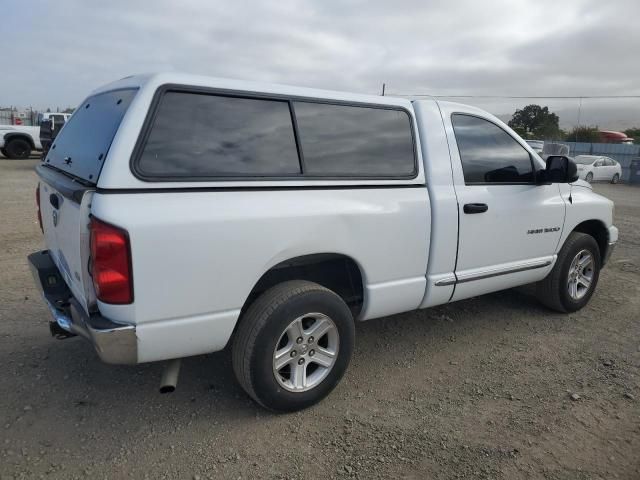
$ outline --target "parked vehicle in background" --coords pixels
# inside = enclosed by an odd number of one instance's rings
[[[41,151],[43,148],[40,138],[40,125],[36,126],[12,125],[0,125],[0,152],[6,157],[12,159],[27,159],[31,155],[32,151]],[[72,115],[65,113],[43,113],[40,122],[45,121],[50,121],[58,125],[62,124]]]
[[[528,145],[537,153],[541,156],[542,156],[545,143],[543,140],[525,140]]]
[[[622,174],[622,169],[620,164],[615,160],[605,156],[583,155],[578,155],[574,160],[578,168],[579,177],[589,182],[596,181],[608,181],[614,184],[619,182]]]
[[[12,159],[27,159],[33,150],[41,150],[42,148],[40,141],[40,126],[22,126],[16,125],[6,126],[4,125],[0,127],[0,152],[6,157]]]
[[[624,132],[602,130],[598,132],[600,136],[600,142],[603,143],[628,144],[634,144],[634,139],[627,136]]]
[[[261,405],[279,411],[299,410],[320,401],[336,386],[348,366],[354,345],[355,322],[447,303],[533,282],[540,300],[551,309],[571,313],[585,306],[595,291],[600,271],[617,243],[618,231],[613,224],[613,203],[577,179],[577,166],[564,156],[549,157],[546,163],[505,123],[478,108],[431,99],[417,101],[169,73],[126,78],[93,92],[67,123],[43,163],[37,167],[40,182],[35,194],[47,249],[28,256],[32,271],[54,319],[49,327],[55,336],[81,335],[90,341],[106,363],[138,363],[174,359],[222,350],[230,342],[233,369],[244,390]],[[171,361],[162,385],[175,388],[178,363]]]
[[[53,142],[71,114],[55,113],[51,114],[43,114],[43,117],[40,123],[40,129],[39,136],[43,154],[46,155]]]

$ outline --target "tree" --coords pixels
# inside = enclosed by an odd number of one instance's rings
[[[532,104],[521,109],[517,109],[508,124],[512,128],[520,135],[525,138],[537,138],[551,140],[556,140],[563,137],[563,133],[559,127],[559,116],[549,110],[547,106],[543,106]]]
[[[632,127],[634,128],[627,129],[622,132],[628,137],[633,138],[635,139],[633,140],[640,141],[640,127]]]
[[[567,134],[566,141],[577,142],[593,143],[597,143],[600,141],[599,126],[577,126]]]

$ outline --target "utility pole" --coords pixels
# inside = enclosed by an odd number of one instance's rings
[[[387,84],[383,83],[382,88],[382,96],[385,96],[385,89],[386,85]]]
[[[582,97],[580,97],[579,100],[579,104],[577,120],[577,127],[575,133],[575,141],[577,144],[578,138],[578,129],[580,126],[581,115],[582,101]]]

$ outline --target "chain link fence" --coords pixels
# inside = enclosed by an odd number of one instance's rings
[[[0,109],[0,125],[14,125],[37,126],[39,117],[39,111],[33,110],[19,111],[15,109]]]

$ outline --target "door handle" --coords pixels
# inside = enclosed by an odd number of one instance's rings
[[[56,210],[59,209],[59,199],[58,195],[54,194],[51,194],[49,198],[51,204]]]
[[[483,213],[487,211],[488,209],[488,205],[483,203],[470,203],[464,205],[463,210],[465,214],[472,214]]]

